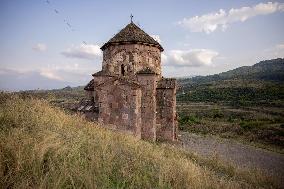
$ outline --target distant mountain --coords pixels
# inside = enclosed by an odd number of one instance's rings
[[[262,61],[252,66],[244,66],[225,72],[218,74],[206,76],[197,76],[192,78],[182,79],[177,79],[181,88],[178,92],[178,100],[189,101],[206,101],[215,102],[224,101],[236,103],[245,102],[243,103],[251,102],[258,103],[262,102],[269,103],[277,101],[284,101],[284,58],[280,58],[276,59]]]
[[[209,82],[220,81],[225,80],[242,79],[257,80],[270,81],[283,82],[284,80],[284,59],[282,58],[277,58],[279,59],[275,59],[262,61],[252,66],[245,66],[234,69],[229,71],[207,76],[200,76],[192,77],[184,79],[179,79],[179,81],[183,86],[188,84],[192,85],[197,84],[201,84]]]
[[[20,91],[16,93],[25,97],[30,97],[42,99],[47,99],[52,101],[56,103],[76,103],[84,98],[85,96],[84,86],[73,87],[67,86],[65,87],[60,89],[44,90],[32,90]]]

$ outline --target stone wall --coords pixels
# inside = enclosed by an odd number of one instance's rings
[[[157,83],[156,85],[157,77],[155,74],[138,74],[137,77],[138,82],[141,87],[142,94],[141,101],[141,116],[142,124],[141,133],[142,139],[150,140],[152,141],[156,141],[156,91]]]
[[[103,59],[102,70],[107,73],[112,75],[116,75],[118,76],[123,74],[127,76],[133,76],[139,71],[147,67],[151,68],[153,71],[159,75],[161,74],[161,54],[160,50],[156,47],[149,46],[140,44],[126,44],[122,45],[110,46],[104,50],[103,55]]]
[[[93,100],[94,95],[94,91],[89,91],[85,90],[85,96],[86,96],[88,100]]]
[[[172,141],[176,139],[176,131],[177,127],[176,118],[176,79],[170,79],[162,78],[161,73],[161,51],[158,47],[140,44],[122,44],[118,45],[112,44],[103,50],[103,57],[102,70],[94,74],[94,104],[99,108],[98,117],[98,121],[104,126],[133,134],[137,137],[152,141],[156,141],[156,139],[168,140]]]
[[[94,102],[96,106],[99,106],[98,102],[99,102],[98,96],[97,93],[96,86],[97,86],[103,83],[107,82],[113,78],[112,76],[104,75],[103,76],[102,71],[98,72],[94,74],[93,73],[94,81],[94,87],[95,89],[93,93],[94,99],[95,102]]]
[[[158,82],[157,87],[156,100],[157,98],[157,113],[156,117],[157,123],[157,138],[160,140],[169,140],[171,141],[176,140],[177,125],[176,108],[176,80],[174,79],[168,79],[164,78]]]
[[[136,87],[122,83],[118,80],[113,80],[111,84],[101,85],[97,86],[96,91],[98,98],[99,110],[99,114],[98,121],[106,125],[111,125],[115,129],[121,130],[126,132],[130,132],[138,138],[141,138],[141,89]]]
[[[177,85],[176,80],[177,79],[171,78],[161,78],[163,79],[159,80],[157,84],[157,88],[163,89],[167,89],[170,88],[172,89],[176,88]]]

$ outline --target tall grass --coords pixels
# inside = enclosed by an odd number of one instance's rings
[[[68,115],[59,109],[51,106],[46,101],[30,99],[23,99],[5,94],[1,94],[0,99],[0,188],[249,188],[268,187],[259,181],[248,182],[225,173],[221,174],[189,158],[186,154],[165,145],[160,145],[137,140],[131,136],[112,132],[102,128],[93,123],[88,122],[78,115]]]

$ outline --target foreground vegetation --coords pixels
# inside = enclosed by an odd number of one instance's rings
[[[50,106],[46,101],[30,99],[23,99],[13,95],[2,93],[0,99],[0,188],[264,188],[273,188],[282,187],[272,178],[264,175],[257,171],[241,170],[213,159],[203,159],[192,154],[174,148],[168,145],[155,144],[137,140],[131,136],[112,132],[99,127],[95,124],[88,122],[78,115],[68,115],[60,109]]]

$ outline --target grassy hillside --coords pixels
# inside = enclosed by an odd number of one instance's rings
[[[187,79],[182,79],[178,81],[182,87],[177,96],[177,100],[182,101],[207,102],[225,102],[231,105],[238,106],[248,106],[262,104],[283,106],[284,98],[284,59],[278,59],[262,61],[252,66],[246,66],[222,73],[208,76],[199,76]]]
[[[24,97],[30,97],[42,99],[57,100],[58,102],[61,101],[72,102],[80,100],[84,97],[85,97],[84,89],[84,86],[72,87],[67,86],[67,87],[61,89],[45,90],[33,90],[21,91],[16,94],[18,94]]]
[[[256,171],[242,170],[221,162],[217,159],[207,160],[174,148],[169,145],[154,144],[143,141],[137,141],[134,137],[109,131],[99,127],[95,124],[86,121],[78,115],[69,115],[57,108],[51,107],[46,101],[30,99],[23,99],[16,96],[1,93],[0,102],[0,188],[261,188],[280,187],[273,179]]]
[[[75,104],[82,100],[82,99],[86,97],[85,95],[84,86],[72,87],[67,86],[67,87],[61,89],[45,90],[30,90],[17,92],[15,93],[23,98],[34,98],[47,100],[52,104],[62,108],[67,109],[71,107]]]

